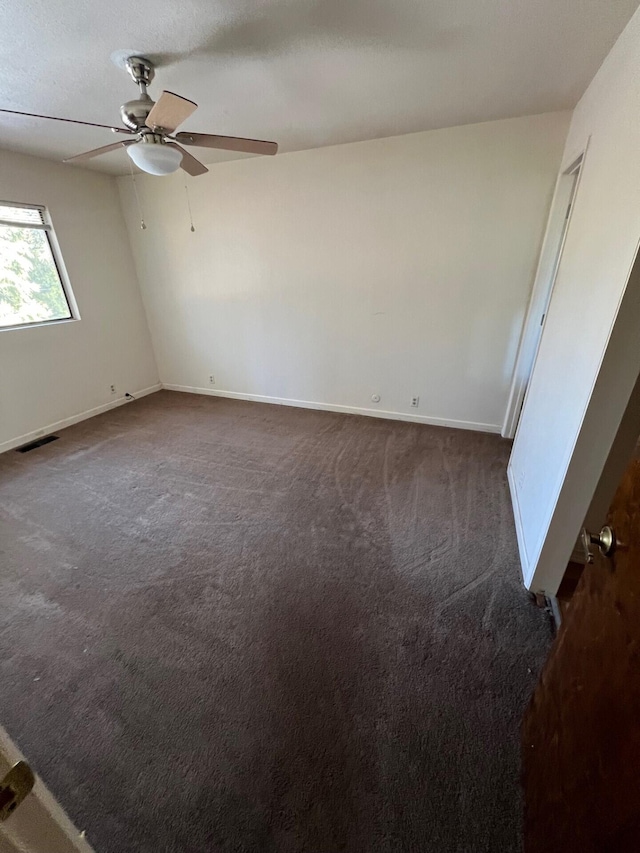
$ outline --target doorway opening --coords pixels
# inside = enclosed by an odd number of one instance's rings
[[[585,152],[583,152],[558,177],[554,193],[531,296],[525,320],[512,380],[508,404],[501,435],[506,438],[514,438],[525,398],[530,376],[533,370],[552,296],[578,188]]]

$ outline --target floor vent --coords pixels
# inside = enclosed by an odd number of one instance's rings
[[[58,439],[58,436],[50,435],[29,443],[18,448],[16,448],[17,452],[24,453],[28,452],[42,446],[54,441]]]

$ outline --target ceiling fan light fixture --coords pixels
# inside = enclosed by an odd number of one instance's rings
[[[141,141],[133,145],[129,145],[126,149],[128,155],[135,164],[143,171],[149,174],[160,176],[171,174],[179,169],[182,161],[182,154],[180,150],[172,145],[163,143],[159,144],[150,142]]]

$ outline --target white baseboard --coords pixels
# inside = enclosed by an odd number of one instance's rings
[[[521,569],[525,586],[530,589],[531,574],[529,566],[529,561],[526,547],[517,491],[510,462],[507,468],[507,475],[513,511],[518,546],[521,565]]]
[[[41,428],[0,443],[0,453],[16,448],[56,431],[100,414],[129,402],[126,397],[119,397],[104,404],[47,425]],[[159,383],[137,391],[130,392],[136,399],[161,390],[163,386]]]
[[[265,403],[341,413],[353,414],[376,418],[418,423],[461,429],[494,433],[500,433],[501,425],[489,424],[457,420],[452,420],[422,415],[416,415],[407,413],[324,403],[318,402],[275,397],[221,390],[163,383],[163,388],[167,390],[198,394]]]

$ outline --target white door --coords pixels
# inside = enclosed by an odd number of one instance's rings
[[[502,430],[502,437],[514,438],[526,392],[539,346],[546,317],[562,254],[585,154],[583,153],[569,168],[558,177],[542,246],[531,297],[524,325],[512,381],[505,419]]]
[[[93,853],[92,849],[36,774],[34,788],[6,819],[0,823],[0,853]],[[10,769],[19,761],[25,759],[0,726],[0,783]]]

